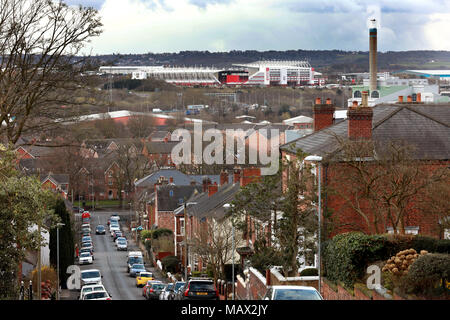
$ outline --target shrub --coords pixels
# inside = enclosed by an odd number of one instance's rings
[[[384,245],[385,239],[381,236],[371,236],[358,232],[351,232],[338,235],[324,244],[323,252],[324,262],[324,272],[328,279],[335,282],[341,281],[348,287],[352,286],[354,282],[364,276],[366,267],[369,262],[380,260],[379,257],[385,254],[385,249]]]
[[[367,235],[360,232],[351,232],[340,234],[322,244],[323,271],[325,276],[330,280],[336,282],[342,281],[346,286],[351,286],[356,280],[364,277],[367,266],[377,261],[382,261],[387,260],[401,251],[409,249],[413,249],[419,252],[423,250],[433,253],[448,253],[450,246],[450,240],[437,240],[429,237],[409,235]]]
[[[300,276],[318,276],[318,270],[315,268],[308,268],[303,270],[302,270],[300,274]]]
[[[161,260],[162,265],[165,272],[168,272],[175,273],[178,271],[180,260],[175,256],[167,256]]]
[[[445,287],[446,280],[450,279],[450,254],[428,254],[420,257],[411,265],[407,277],[407,282],[408,286],[406,289],[416,294],[431,295],[436,292],[436,288],[442,285],[442,291],[449,291]]]
[[[159,237],[166,236],[171,236],[173,234],[172,230],[164,228],[159,228],[157,229],[156,229],[151,232],[153,239],[158,239]]]

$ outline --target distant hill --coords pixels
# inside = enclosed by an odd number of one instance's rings
[[[368,71],[368,65],[369,55],[368,51],[315,50],[262,51],[247,50],[247,51],[214,52],[204,51],[183,51],[176,53],[167,53],[127,54],[99,55],[95,57],[101,65],[152,65],[201,66],[227,67],[237,63],[247,63],[259,60],[308,60],[313,67],[320,71],[329,72],[361,72]],[[391,51],[378,54],[378,71],[394,71],[404,69],[450,69],[450,51]]]

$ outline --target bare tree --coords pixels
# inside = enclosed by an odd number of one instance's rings
[[[87,77],[82,77],[81,73],[89,64],[89,57],[78,57],[86,43],[92,38],[100,34],[102,25],[95,9],[82,7],[70,7],[61,1],[39,0],[0,0],[0,124],[0,137],[6,141],[15,144],[22,134],[41,131],[58,123],[58,119],[70,116],[70,110],[60,109],[61,105],[74,103],[74,97],[76,93],[87,81]]]
[[[436,188],[440,189],[449,182],[449,171],[446,166],[438,163],[432,164],[426,161],[414,159],[414,148],[410,145],[400,142],[389,141],[377,143],[371,140],[361,141],[354,141],[338,138],[339,151],[328,161],[328,165],[335,169],[333,173],[334,177],[328,186],[328,192],[344,200],[343,210],[352,210],[362,218],[369,232],[374,233],[384,233],[389,224],[393,229],[395,233],[405,234],[405,223],[412,213],[422,214],[426,211],[428,215],[437,214],[442,214],[448,204],[437,201],[432,201],[436,196]],[[423,210],[431,206],[433,210]]]
[[[203,262],[207,264],[212,269],[215,279],[224,278],[225,276],[225,264],[231,263],[233,258],[232,243],[232,221],[228,216],[221,219],[217,219],[210,217],[201,222],[199,227],[196,232],[189,241],[190,247],[194,254],[201,258]],[[235,236],[235,246],[238,247],[245,245],[245,242],[240,235]],[[236,257],[234,262],[237,262]]]

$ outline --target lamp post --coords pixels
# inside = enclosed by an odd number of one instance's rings
[[[57,285],[56,300],[60,300],[59,291],[60,284],[59,277],[59,228],[65,225],[64,223],[57,223],[56,228],[57,226]]]
[[[318,269],[318,275],[319,279],[318,284],[319,293],[321,293],[321,162],[323,158],[320,156],[308,156],[304,159],[307,161],[317,162],[318,164]]]
[[[235,300],[235,270],[234,266],[235,248],[235,233],[234,218],[234,214],[232,210],[232,300]],[[228,210],[231,208],[231,204],[227,203],[222,206],[227,210]]]

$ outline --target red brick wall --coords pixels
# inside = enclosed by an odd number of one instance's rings
[[[166,228],[172,230],[175,234],[174,221],[174,213],[172,212],[168,212],[164,211],[164,212],[159,211],[157,212],[158,218],[158,228]]]
[[[315,131],[317,131],[330,126],[333,124],[333,117],[335,109],[336,108],[332,105],[328,104],[318,104],[320,105],[315,105],[313,108],[314,130]]]

